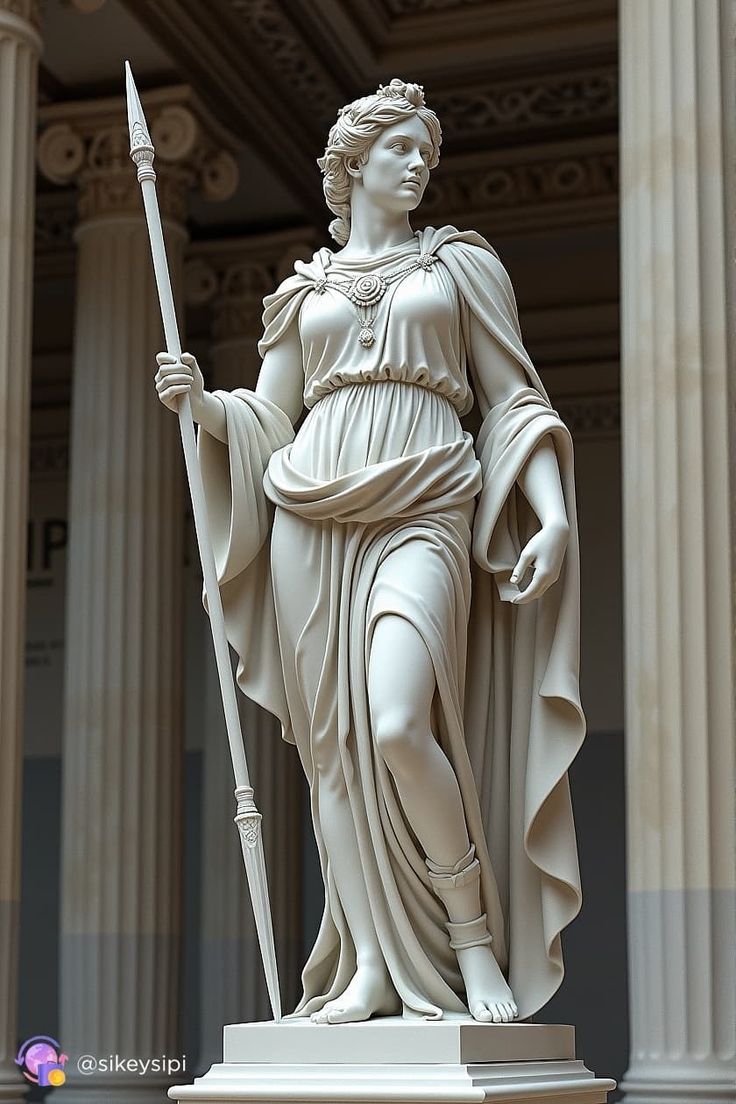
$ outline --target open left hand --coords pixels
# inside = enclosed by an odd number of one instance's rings
[[[552,585],[557,581],[561,571],[569,535],[569,525],[563,520],[543,526],[525,545],[510,578],[511,583],[518,585],[529,570],[533,572],[531,580],[526,588],[511,600],[512,604],[526,604],[538,598]]]

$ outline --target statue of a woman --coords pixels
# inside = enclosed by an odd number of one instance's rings
[[[512,287],[496,253],[481,236],[449,227],[412,232],[409,220],[439,159],[440,127],[419,86],[396,80],[341,110],[320,163],[337,252],[321,249],[265,300],[262,368],[255,391],[206,392],[194,357],[158,356],[157,393],[172,410],[184,390],[191,394],[229,639],[239,657],[238,682],[243,692],[280,718],[285,738],[296,744],[306,774],[325,890],[325,915],[303,975],[304,994],[294,1014],[333,1024],[398,1012],[432,1018],[465,1011],[479,1021],[505,1022],[532,1014],[551,997],[563,977],[560,932],[578,912],[580,897],[576,847],[566,772],[585,733],[578,695],[578,558],[571,443],[521,342]],[[476,441],[460,425],[475,399],[484,420]],[[304,406],[309,412],[294,437]]]

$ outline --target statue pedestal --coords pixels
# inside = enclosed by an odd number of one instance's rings
[[[551,1102],[564,1100],[569,1104],[604,1104],[616,1082],[596,1077],[575,1057],[574,1030],[571,1026],[532,1024],[487,1025],[461,1018],[431,1022],[390,1017],[358,1024],[315,1025],[307,1021],[226,1025],[223,1060],[192,1084],[169,1089],[170,1100],[206,1104],[224,1101],[259,1102],[298,1101],[302,1104],[330,1104],[400,1102],[446,1104],[489,1100]]]

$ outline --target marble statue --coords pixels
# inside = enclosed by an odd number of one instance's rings
[[[393,1014],[434,1019],[453,1014],[495,1023],[527,1018],[546,1003],[562,980],[561,932],[580,910],[580,882],[567,772],[585,734],[578,690],[579,568],[571,440],[522,344],[511,282],[494,249],[478,234],[448,226],[412,231],[410,221],[439,159],[442,130],[419,85],[394,80],[341,109],[320,162],[336,251],[321,248],[265,300],[261,370],[255,390],[209,393],[194,357],[159,354],[156,384],[160,400],[172,410],[186,391],[199,429],[198,444],[228,638],[239,659],[236,680],[244,693],[281,719],[284,738],[296,745],[306,775],[325,891],[324,917],[303,975],[303,996],[293,1015],[333,1024]],[[475,441],[460,421],[476,402],[483,422]]]

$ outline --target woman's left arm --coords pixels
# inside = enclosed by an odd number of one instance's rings
[[[538,518],[541,528],[524,546],[510,578],[511,582],[518,585],[529,569],[534,569],[529,585],[511,601],[515,604],[525,604],[541,596],[560,576],[569,534],[569,526],[555,449],[552,437],[548,434],[542,438],[519,474],[518,484]],[[474,378],[483,417],[494,406],[509,399],[519,390],[529,386],[524,371],[515,357],[494,338],[475,315],[469,312],[469,354],[475,369]]]

